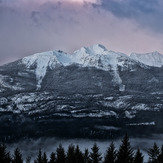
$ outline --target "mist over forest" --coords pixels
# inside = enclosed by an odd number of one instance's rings
[[[95,142],[98,145],[100,153],[102,154],[102,157],[104,157],[107,149],[112,141],[113,143],[114,141],[115,147],[118,151],[118,149],[121,144],[121,140],[123,139],[109,140],[101,140],[95,139],[97,140],[83,139],[64,139],[52,138],[48,138],[42,137],[42,138],[34,140],[35,139],[30,139],[19,141],[16,143],[6,144],[7,146],[7,151],[10,151],[12,155],[14,151],[18,146],[22,154],[24,160],[25,159],[29,156],[31,157],[31,160],[34,160],[36,157],[40,148],[42,150],[42,152],[46,152],[48,158],[49,158],[51,153],[56,151],[57,147],[61,144],[64,148],[66,152],[67,151],[70,144],[75,145],[73,146],[79,145],[81,151],[84,152],[85,149],[88,149],[90,152]],[[155,142],[160,148],[163,142],[162,139],[163,139],[163,135],[153,135],[153,137],[147,138],[132,138],[132,137],[129,139],[131,144],[131,146],[134,150],[135,151],[139,148],[141,151],[144,157],[144,161],[147,162],[149,158],[148,153],[148,149],[152,147]]]

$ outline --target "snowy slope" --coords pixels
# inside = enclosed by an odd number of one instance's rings
[[[112,76],[112,82],[117,85],[119,85],[119,88],[122,92],[125,88],[125,85],[124,85],[119,73],[119,70],[123,71],[127,70],[131,71],[135,71],[135,66],[137,65],[143,68],[147,68],[146,64],[147,65],[151,66],[160,67],[163,65],[163,56],[159,53],[157,52],[144,54],[140,54],[132,53],[130,57],[125,54],[117,52],[107,50],[103,45],[98,44],[88,47],[83,47],[72,54],[68,54],[61,51],[51,51],[40,53],[35,54],[24,58],[22,59],[22,63],[26,65],[27,69],[34,68],[35,73],[37,81],[37,89],[41,89],[41,84],[45,76],[48,69],[54,70],[57,65],[62,66],[68,66],[74,64],[76,64],[82,67],[92,67],[103,70],[104,71],[108,71]]]
[[[46,74],[48,67],[49,69],[53,69],[57,66],[55,65],[67,66],[73,64],[77,64],[81,66],[82,67],[93,67],[106,71],[110,71],[111,74],[112,72],[113,79],[112,81],[116,84],[118,84],[123,91],[124,87],[122,83],[122,78],[121,80],[118,70],[119,65],[122,68],[129,64],[135,64],[135,62],[126,55],[125,54],[112,51],[108,51],[105,47],[99,44],[88,47],[83,47],[72,54],[68,54],[60,51],[51,51],[42,53],[38,53],[24,58],[22,59],[22,63],[26,65],[27,68],[31,68],[31,67],[35,66],[35,71],[37,82],[37,89],[40,89],[42,81]]]
[[[29,68],[33,66],[37,67],[35,69],[36,78],[38,82],[37,85],[38,90],[41,86],[42,81],[46,74],[47,68],[54,69],[58,63],[59,64],[67,65],[68,62],[69,64],[69,58],[68,58],[66,53],[59,52],[55,51],[49,51],[47,52],[39,53],[26,57],[22,59],[23,64],[24,64]]]
[[[112,73],[113,79],[112,81],[116,84],[120,85],[119,86],[119,88],[122,92],[125,88],[126,87],[122,84],[122,80],[120,77],[118,70],[118,66],[124,67],[123,66],[128,58],[127,55],[123,54],[124,53],[119,53],[111,51],[109,51],[103,46],[98,44],[90,47],[83,47],[79,50],[75,51],[73,55],[73,62],[81,65],[84,67],[94,67],[105,71],[109,71]]]
[[[138,61],[150,66],[158,67],[162,67],[163,65],[163,55],[156,51],[157,52],[145,53],[146,54],[131,53],[130,58],[131,58]]]

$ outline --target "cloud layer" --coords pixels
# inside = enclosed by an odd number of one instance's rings
[[[162,23],[163,9],[162,11],[163,4],[162,0],[121,0],[102,0],[102,3],[100,7],[102,7],[107,10],[111,12],[116,16],[120,18],[124,18],[133,19],[143,26],[142,27],[142,28],[145,27],[155,31],[163,33],[163,21]]]
[[[162,13],[160,5],[163,5],[157,0],[156,0],[154,4],[153,0],[148,0],[149,4],[144,0],[139,1],[133,0],[105,0],[97,1],[93,0],[86,1],[82,1],[82,3],[77,3],[73,0],[59,0],[61,1],[53,0],[48,1],[42,0],[38,1],[30,0],[0,0],[0,65],[23,57],[35,53],[55,49],[60,49],[70,53],[83,46],[88,46],[93,44],[100,43],[104,45],[109,49],[126,53],[129,53],[133,51],[138,52],[146,52],[158,50],[158,51],[163,52],[163,31],[161,19],[161,15]]]

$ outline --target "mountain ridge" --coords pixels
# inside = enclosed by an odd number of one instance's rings
[[[53,51],[38,53],[0,67],[0,140],[9,141],[24,137],[32,137],[51,136],[95,138],[112,138],[121,134],[129,133],[134,136],[137,134],[163,133],[162,125],[163,121],[162,117],[163,115],[163,67],[157,67],[149,66],[131,58],[125,54],[109,51],[101,45],[95,45],[91,47],[84,47],[74,52],[74,54],[70,54],[60,51]],[[108,130],[103,130],[103,127],[100,128],[96,126],[108,126]],[[118,127],[120,130],[112,130],[113,127]],[[141,124],[149,124],[145,126]]]
[[[149,66],[160,67],[162,67],[163,65],[163,55],[160,53],[156,51],[154,52],[141,54],[139,53],[131,53],[130,56],[132,59],[136,60],[145,64]]]
[[[25,57],[22,59],[22,63],[26,65],[28,69],[29,68],[35,64],[36,68],[35,72],[38,83],[37,84],[37,89],[40,89],[42,81],[46,73],[47,68],[53,69],[58,65],[64,66],[68,66],[72,64],[77,64],[83,67],[93,67],[107,71],[109,70],[113,70],[114,78],[113,80],[121,85],[122,82],[120,77],[117,71],[118,67],[125,68],[125,64],[127,67],[128,65],[139,64],[140,66],[147,67],[144,63],[140,62],[140,60],[134,59],[127,55],[123,53],[111,51],[112,50],[108,51],[103,45],[97,44],[89,47],[83,47],[72,54],[65,53],[61,51],[50,51],[41,53],[37,53],[33,55]],[[124,86],[120,86],[121,88]]]

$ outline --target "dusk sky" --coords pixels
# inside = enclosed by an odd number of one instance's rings
[[[83,46],[88,46],[99,43],[104,45],[107,49],[122,52],[128,54],[132,52],[144,53],[145,52],[158,51],[163,53],[163,0],[0,0],[0,63],[1,65],[21,58],[25,56],[40,52],[51,50],[62,50],[71,53]]]

